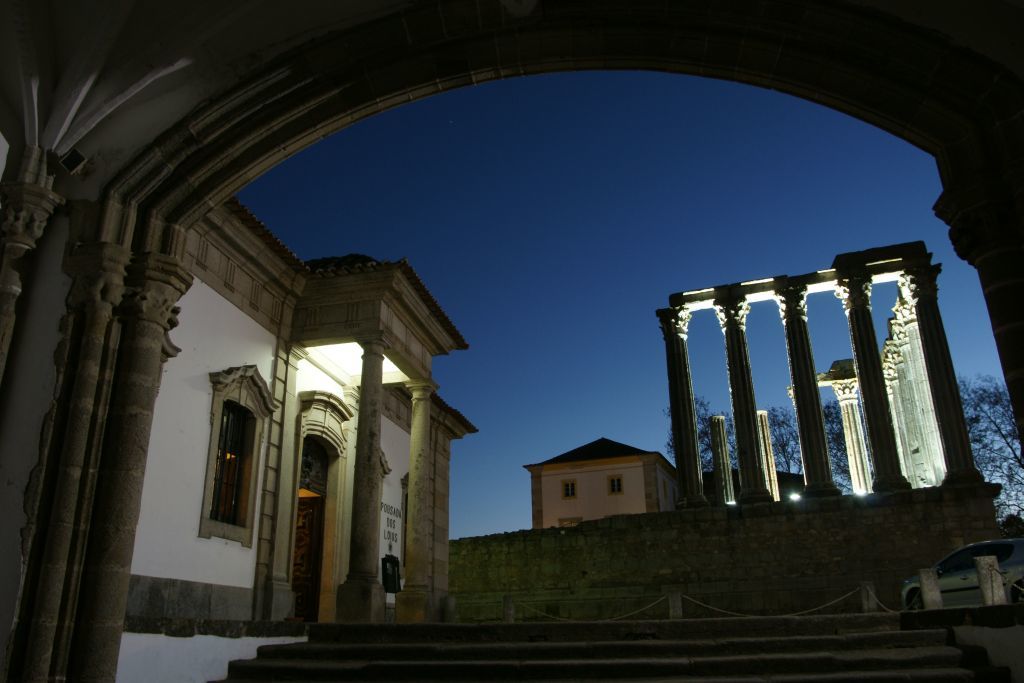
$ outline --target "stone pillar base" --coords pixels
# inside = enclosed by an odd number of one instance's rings
[[[912,489],[909,483],[902,475],[885,478],[876,478],[873,484],[872,491],[878,493],[899,491]]]
[[[747,493],[743,492],[741,486],[741,492],[737,501],[740,504],[749,504],[768,503],[775,502],[770,492],[765,489],[759,490],[754,490]]]
[[[428,589],[416,587],[406,587],[396,595],[395,618],[397,623],[420,623],[437,621],[433,603],[433,595]]]
[[[820,497],[837,496],[841,495],[841,491],[832,483],[819,483],[819,484],[806,485],[802,495],[809,498]]]
[[[976,469],[972,467],[964,469],[947,471],[946,475],[941,484],[943,486],[973,486],[984,483],[984,476]]]
[[[336,619],[340,622],[381,623],[385,622],[385,592],[382,584],[375,580],[369,581],[361,581],[349,579],[343,584],[339,586],[337,594],[337,608]]]
[[[676,503],[676,509],[689,509],[709,506],[710,504],[706,497],[702,495],[698,495],[698,496],[684,497],[679,498]]]
[[[288,581],[271,580],[266,582],[266,604],[264,608],[269,612],[269,619],[273,621],[283,620],[294,615],[294,594]]]

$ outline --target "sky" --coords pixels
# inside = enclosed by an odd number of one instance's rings
[[[434,360],[440,395],[480,429],[452,445],[450,514],[452,539],[530,528],[530,480],[523,465],[539,462],[601,437],[664,453],[669,427],[664,345],[655,314],[672,293],[785,274],[797,275],[827,268],[838,253],[921,239],[942,265],[940,304],[958,374],[1001,374],[976,271],[954,254],[944,226],[930,210],[941,190],[934,158],[889,134],[841,113],[775,91],[705,78],[644,72],[585,72],[523,77],[477,85],[406,104],[357,123],[295,155],[246,187],[238,197],[303,260],[359,252],[383,261],[407,258],[471,346]],[[787,406],[789,379],[783,328],[774,302],[753,303],[747,328],[758,407]],[[722,414],[730,409],[723,337],[712,311],[698,311],[691,322],[689,344],[694,390]],[[810,296],[808,310],[816,366],[823,372],[834,360],[852,357],[845,316],[836,297],[824,292]],[[894,283],[874,287],[873,312],[880,339],[897,292]]]

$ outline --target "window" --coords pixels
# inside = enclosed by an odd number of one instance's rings
[[[210,436],[205,487],[198,534],[202,538],[218,537],[239,542],[245,547],[252,547],[256,504],[259,494],[256,490],[264,426],[277,405],[255,365],[246,365],[210,374],[213,393],[210,417]]]
[[[246,483],[248,471],[252,468],[252,438],[255,427],[255,419],[251,412],[233,401],[225,401],[222,410],[218,449],[215,468],[213,498],[209,516],[212,520],[234,525],[244,524],[244,513],[249,493]]]
[[[562,499],[572,499],[576,497],[576,481],[573,479],[562,481]]]
[[[618,474],[608,476],[608,492],[610,495],[621,494],[623,492],[622,475]]]

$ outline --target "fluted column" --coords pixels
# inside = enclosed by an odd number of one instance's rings
[[[757,410],[759,448],[766,481],[766,486],[774,501],[780,501],[780,494],[777,473],[771,440],[770,425],[768,419],[768,412],[763,410]]]
[[[668,374],[670,417],[678,480],[679,498],[676,504],[679,508],[703,506],[709,504],[703,492],[702,469],[699,452],[695,408],[687,345],[688,326],[691,318],[691,313],[685,306],[678,309],[659,309],[658,314],[665,343]]]
[[[713,454],[713,481],[718,505],[735,502],[731,462],[728,445],[725,416],[712,416],[710,425],[711,433],[711,446]]]
[[[191,277],[175,258],[149,252],[138,257],[128,266],[127,287],[120,308],[122,334],[112,400],[96,482],[95,496],[80,588],[75,630],[67,679],[78,681],[114,681],[127,601],[133,552],[156,397],[159,389],[163,361],[179,352],[166,336],[177,324],[177,302],[191,284]]]
[[[888,339],[883,346],[883,354],[882,367],[885,380],[889,405],[896,437],[897,447],[901,465],[901,470],[913,487],[917,482],[908,437],[906,420],[903,411],[904,406],[901,385],[899,377],[899,368],[902,358],[898,347],[895,341]]]
[[[834,380],[831,384],[840,407],[852,486],[854,493],[859,494],[869,493],[872,489],[867,459],[867,453],[857,392],[857,380]]]
[[[811,343],[807,324],[806,287],[791,285],[781,289],[776,296],[785,330],[789,365],[792,382],[792,397],[796,413],[805,475],[805,495],[810,496],[840,495],[840,491],[833,481]]]
[[[338,589],[338,617],[340,621],[369,622],[383,622],[385,606],[384,588],[379,579],[380,506],[385,465],[380,445],[383,392],[383,367],[385,344],[381,339],[360,340],[363,351],[355,455],[349,571],[345,581]]]
[[[740,477],[739,503],[771,502],[772,498],[766,486],[765,475],[759,455],[756,414],[756,405],[745,328],[746,317],[749,312],[749,305],[742,295],[731,295],[715,301],[715,307],[725,338],[727,363],[737,447],[737,455]]]
[[[901,291],[906,300],[914,305],[920,330],[924,358],[941,437],[947,473],[942,485],[972,484],[983,481],[983,477],[976,468],[971,451],[959,390],[937,302],[937,287],[936,278],[941,267],[939,265],[909,269],[900,280]]]
[[[901,472],[891,415],[887,403],[887,398],[879,351],[870,309],[871,279],[865,274],[842,276],[836,287],[836,296],[842,300],[848,320],[859,387],[862,395],[875,476],[873,488],[877,493],[911,488]]]
[[[901,293],[893,309],[896,320],[902,328],[907,338],[901,347],[907,372],[914,387],[915,401],[912,407],[915,413],[919,428],[921,442],[921,458],[926,464],[924,475],[929,485],[939,485],[945,474],[943,450],[927,371],[919,325],[914,305]]]
[[[437,621],[431,588],[428,584],[429,566],[432,559],[431,532],[433,524],[433,494],[431,476],[434,468],[430,443],[430,406],[434,385],[428,381],[408,384],[412,394],[412,407],[410,441],[410,460],[405,551],[405,585],[396,598],[396,620],[403,623]]]

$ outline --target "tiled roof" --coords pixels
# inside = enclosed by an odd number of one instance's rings
[[[427,288],[416,272],[405,259],[393,262],[379,261],[364,255],[350,254],[343,256],[321,258],[307,261],[306,265],[314,277],[332,277],[338,275],[355,274],[365,272],[398,269],[404,274],[422,300],[454,340],[457,349],[469,349],[468,343]]]
[[[280,239],[271,232],[269,228],[235,197],[231,197],[223,205],[245,226],[261,239],[270,249],[296,271],[305,272],[307,267]]]
[[[478,428],[474,425],[459,411],[443,400],[436,391],[431,396],[433,403],[441,410],[449,415],[464,428],[467,434],[478,432]]]
[[[661,453],[654,451],[649,451],[601,437],[596,440],[542,462],[535,464],[539,465],[577,462],[610,458],[632,455],[654,454],[663,457]],[[527,465],[524,467],[530,467],[534,465]]]

